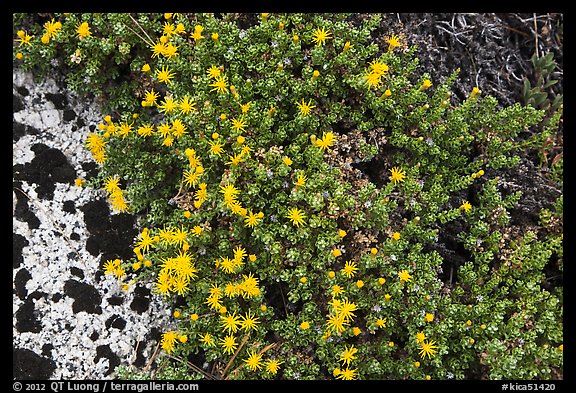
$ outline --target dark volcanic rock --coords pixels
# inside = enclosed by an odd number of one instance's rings
[[[94,314],[101,314],[102,310],[100,306],[102,298],[99,292],[91,285],[73,279],[69,279],[65,284],[64,289],[65,294],[75,299],[73,306],[73,312],[76,313],[83,311]]]
[[[148,310],[150,304],[151,298],[151,293],[149,289],[142,286],[137,286],[134,290],[134,298],[131,303],[130,306],[131,309],[141,314]]]
[[[56,182],[63,183],[73,182],[76,177],[76,170],[71,166],[66,157],[60,150],[48,147],[42,143],[38,143],[31,147],[31,150],[35,152],[35,156],[30,163],[24,165],[18,164],[13,166],[13,178],[16,180],[23,180],[37,184],[36,191],[39,198],[44,199],[53,199],[53,195]]]
[[[20,332],[28,332],[37,333],[41,331],[42,325],[36,314],[34,304],[32,297],[28,297],[25,301],[15,313],[16,321],[16,329]]]
[[[23,248],[29,245],[29,243],[24,236],[13,232],[13,269],[18,268],[23,261],[22,252]]]
[[[46,357],[43,357],[30,350],[21,348],[15,348],[13,351],[13,378],[17,380],[48,380],[56,368],[55,362],[51,359]]]
[[[107,358],[109,361],[109,368],[106,375],[112,373],[116,366],[120,365],[120,360],[118,356],[110,349],[108,345],[102,345],[98,346],[96,350],[97,354],[94,360],[95,365],[102,358]]]

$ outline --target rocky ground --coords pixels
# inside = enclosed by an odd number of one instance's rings
[[[13,378],[18,379],[106,379],[115,377],[114,367],[121,364],[145,368],[154,356],[160,332],[166,330],[170,322],[169,309],[145,286],[133,286],[124,293],[116,280],[103,274],[101,267],[107,259],[131,257],[131,242],[137,233],[136,216],[111,212],[103,194],[89,188],[74,186],[76,177],[89,178],[95,175],[97,168],[83,144],[84,138],[103,118],[94,102],[76,96],[65,89],[61,76],[55,75],[41,84],[34,84],[31,76],[13,69]],[[461,68],[460,78],[454,87],[456,97],[465,98],[474,86],[496,97],[503,106],[522,101],[522,86],[524,77],[535,78],[530,56],[552,51],[558,67],[554,75],[560,82],[551,90],[554,94],[562,92],[563,58],[563,14],[386,14],[382,23],[383,33],[391,31],[403,34],[408,43],[419,45],[420,67],[441,79],[448,77],[454,69]],[[527,156],[520,167],[507,180],[513,190],[520,189],[525,194],[515,212],[518,226],[528,217],[528,224],[537,218],[533,213],[543,207],[550,207],[561,191],[544,179],[545,168],[540,168],[532,157]],[[562,147],[561,131],[550,153],[560,154]]]
[[[31,75],[13,71],[13,375],[15,379],[101,379],[114,377],[114,367],[120,364],[146,367],[154,352],[160,331],[166,328],[169,310],[144,286],[133,286],[125,293],[114,278],[104,275],[101,266],[107,259],[128,258],[132,241],[137,234],[134,215],[112,214],[103,194],[90,188],[74,186],[76,177],[88,178],[95,174],[96,166],[83,144],[84,137],[101,121],[101,116],[94,104],[74,96],[52,79],[38,85],[33,83]]]

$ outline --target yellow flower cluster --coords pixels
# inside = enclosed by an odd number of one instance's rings
[[[112,177],[108,177],[104,182],[104,189],[106,192],[110,203],[114,209],[120,212],[125,212],[128,210],[128,206],[124,196],[123,190],[119,187],[119,183],[120,179],[117,175]]]
[[[185,149],[185,154],[188,159],[188,169],[184,170],[183,179],[184,184],[189,187],[195,187],[204,173],[204,168],[194,149],[190,148]],[[196,208],[200,208],[201,204],[205,201],[207,196],[206,192],[206,184],[204,182],[204,186],[199,190],[205,190],[198,194],[194,205]]]
[[[380,86],[382,82],[382,78],[388,73],[389,69],[388,65],[383,63],[378,60],[375,60],[370,63],[367,71],[364,76],[365,81],[369,89],[373,87],[376,88]]]
[[[87,147],[91,154],[94,160],[99,164],[103,164],[106,159],[106,153],[104,147],[107,142],[101,136],[96,133],[89,133],[86,139],[86,143]]]
[[[165,23],[164,28],[163,35],[161,35],[157,42],[151,45],[152,52],[152,58],[157,58],[161,56],[169,59],[178,56],[178,47],[173,44],[170,40],[174,35],[178,35],[182,33],[185,33],[185,29],[183,25],[179,24],[175,27],[169,23]]]
[[[161,342],[160,342],[162,349],[169,353],[173,352],[175,347],[178,342],[183,343],[187,342],[188,338],[186,335],[180,334],[176,331],[168,331],[162,334]]]
[[[115,260],[110,260],[106,261],[103,267],[104,269],[105,274],[111,274],[115,276],[119,279],[122,279],[126,274],[124,267],[122,265],[122,261],[119,259],[113,259]]]
[[[45,30],[43,35],[41,38],[41,42],[45,44],[48,44],[52,38],[54,38],[58,32],[62,29],[62,23],[59,21],[54,22],[54,18],[50,19],[52,20],[46,22],[43,26]]]
[[[313,144],[318,147],[322,150],[327,150],[334,145],[334,144],[336,140],[336,136],[331,131],[329,132],[323,132],[323,134],[322,138],[317,138],[313,140]]]
[[[329,337],[334,332],[340,335],[353,321],[356,316],[353,312],[357,310],[357,305],[346,298],[340,299],[333,297],[329,303],[330,308],[330,312],[327,316],[327,329],[325,333],[325,337]]]
[[[348,380],[353,380],[358,378],[357,369],[351,369],[350,366],[351,362],[357,359],[356,354],[358,350],[353,344],[349,347],[345,346],[344,351],[340,353],[340,360],[344,369],[336,368],[333,372],[337,379]]]

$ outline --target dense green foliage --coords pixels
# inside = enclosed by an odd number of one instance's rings
[[[62,26],[46,44],[39,41],[51,17],[23,14],[14,16],[16,65],[42,76],[53,67],[62,67],[71,90],[98,95],[104,109],[102,124],[86,141],[100,167],[99,175],[88,184],[108,191],[113,208],[140,215],[142,228],[131,260],[107,262],[106,272],[119,278],[127,290],[149,282],[175,312],[173,325],[165,327],[158,379],[205,378],[207,373],[238,379],[447,379],[562,379],[563,306],[562,287],[549,285],[550,270],[562,274],[562,199],[540,213],[540,227],[512,226],[510,212],[519,202],[522,193],[504,193],[500,176],[520,163],[520,155],[543,144],[561,120],[561,105],[551,113],[520,103],[502,109],[496,100],[475,88],[463,102],[457,102],[449,91],[460,70],[448,76],[418,73],[418,48],[405,42],[400,32],[382,35],[379,15],[353,24],[347,14],[238,15],[234,14],[54,14]],[[210,362],[210,371],[185,360],[192,355]],[[92,33],[82,38],[76,29],[85,21]],[[123,365],[122,378],[143,377],[139,369],[128,373]],[[551,181],[562,182],[561,161]],[[18,29],[33,37],[22,45]],[[462,261],[456,262],[448,257],[457,253]],[[519,134],[535,129],[527,139]]]

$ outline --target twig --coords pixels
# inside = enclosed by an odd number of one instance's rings
[[[144,369],[145,374],[146,373],[148,369],[149,369],[155,358],[156,357],[160,347],[160,342],[158,342],[158,343],[155,350],[148,363]]]
[[[139,349],[140,340],[138,340],[136,346],[134,350],[134,354],[130,363],[133,364],[136,359],[137,355],[138,347]]]
[[[533,16],[534,28],[535,29],[534,33],[535,41],[535,45],[536,57],[539,58],[538,41],[538,32],[536,15],[534,12]]]
[[[273,343],[271,344],[270,344],[265,347],[257,353],[258,356],[262,355],[264,353],[277,345],[277,343]],[[244,364],[241,364],[240,366],[235,369],[231,372],[230,372],[229,376],[232,375],[236,374],[243,366],[244,368]],[[228,379],[229,377],[225,378]]]
[[[135,33],[140,38],[145,42],[146,42],[151,46],[155,45],[154,44],[154,40],[152,40],[145,30],[144,30],[134,17],[130,14],[127,15],[132,19],[132,20],[140,29],[146,36],[147,37],[149,41],[148,42],[131,28],[130,27],[126,25],[129,29]]]
[[[208,379],[215,380],[215,379],[219,379],[218,377],[210,373],[205,371],[196,365],[189,361],[177,356],[171,355],[169,355],[169,358],[176,360],[180,362],[186,362],[187,365],[195,371],[202,374],[203,375]]]
[[[242,348],[246,342],[249,336],[249,333],[247,333],[244,338],[237,350],[235,352],[231,359],[229,361],[225,368],[222,372],[221,377],[225,379],[228,379],[223,377],[225,376],[227,370],[228,370],[234,360],[239,353]]]
[[[283,293],[282,288],[283,287],[279,286],[280,291],[283,302],[284,307],[286,316],[288,316],[288,312],[286,303]]]

